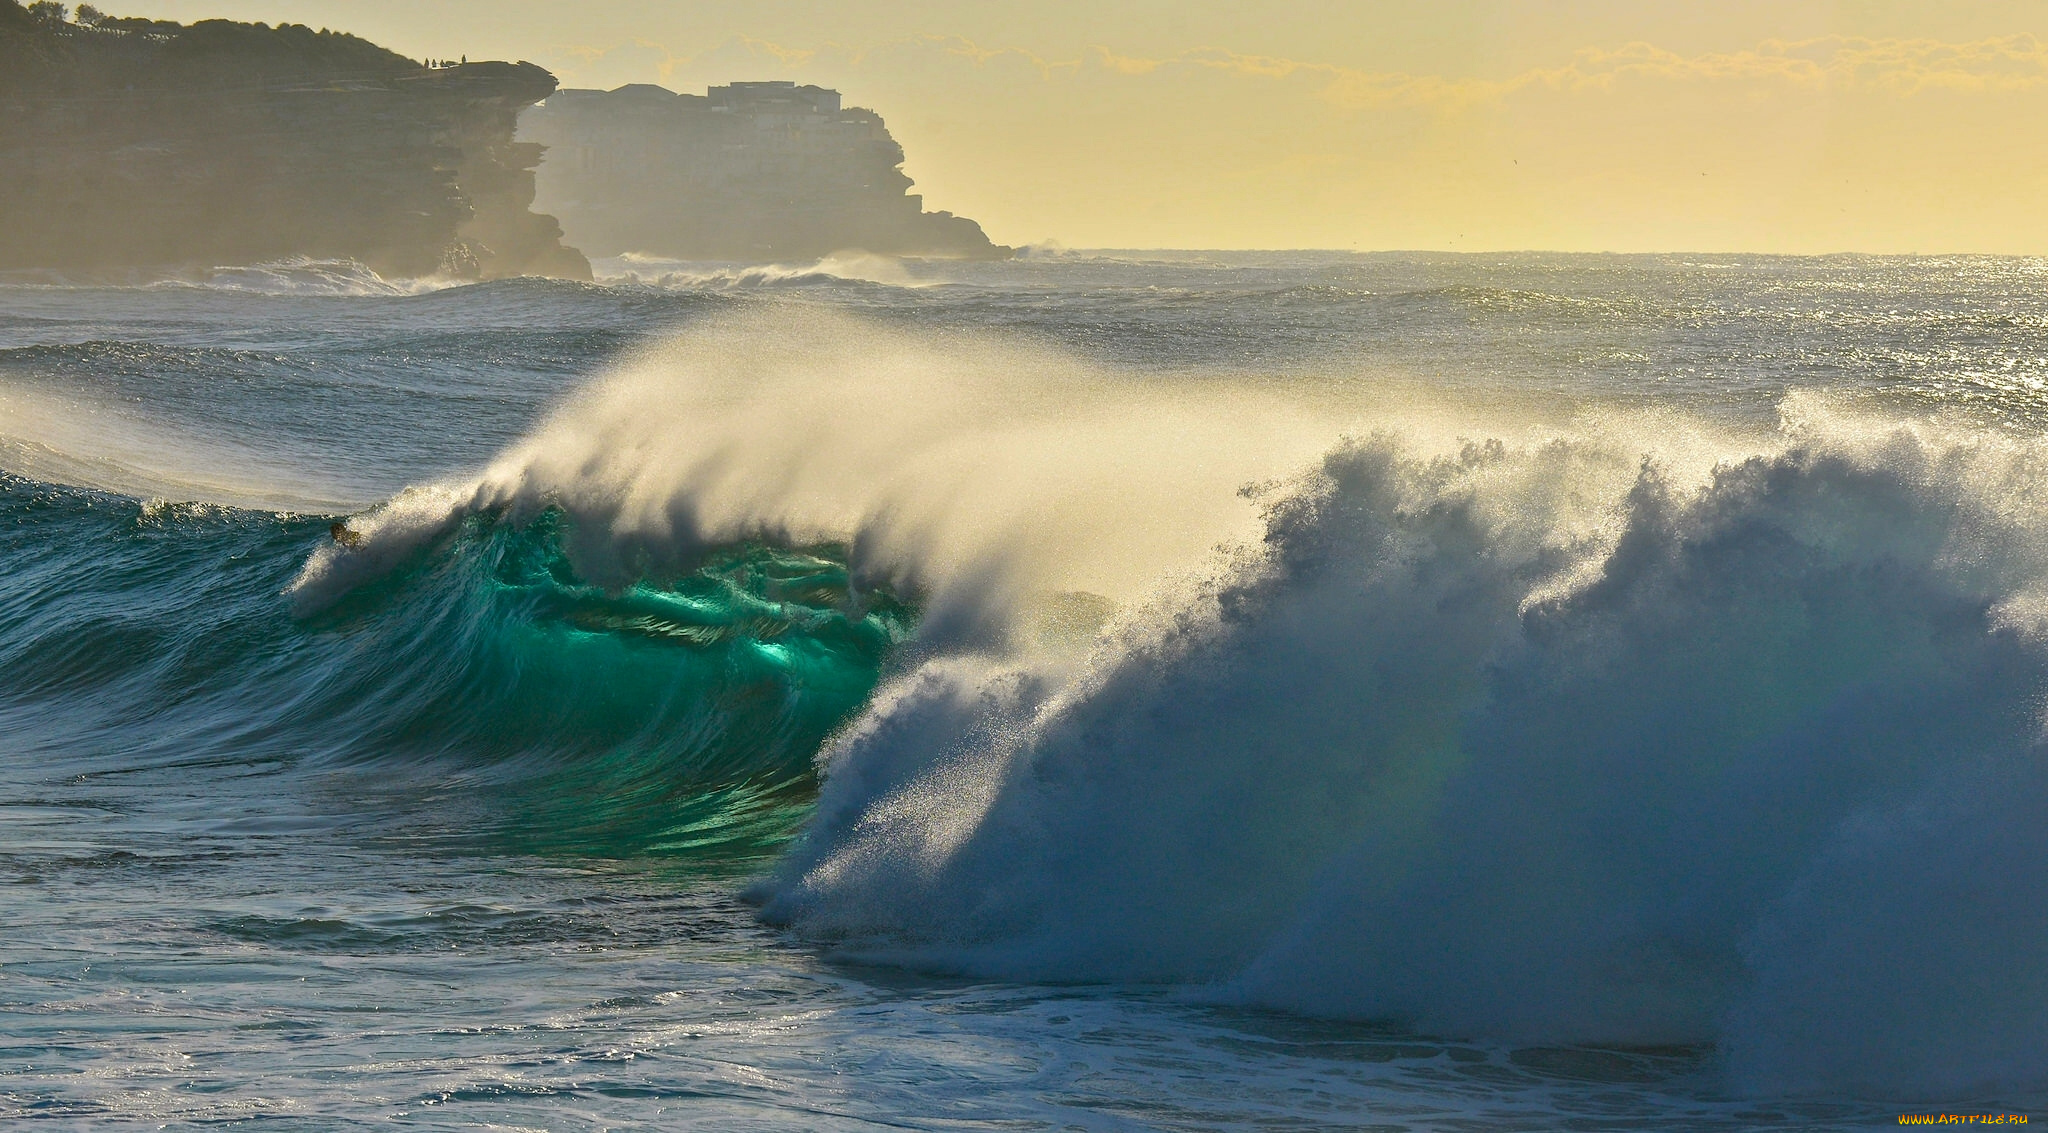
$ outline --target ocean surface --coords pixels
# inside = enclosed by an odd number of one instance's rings
[[[1998,259],[1038,252],[975,266],[850,257],[773,269],[608,260],[597,283],[386,281],[346,263],[291,262],[124,283],[14,275],[0,298],[0,1122],[53,1128],[1813,1130],[1896,1126],[1900,1114],[2048,1112],[2048,262]]]

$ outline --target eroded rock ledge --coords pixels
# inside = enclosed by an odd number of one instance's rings
[[[0,201],[7,202],[7,223],[0,225],[0,269],[103,271],[254,263],[296,256],[358,260],[387,276],[445,274],[484,279],[530,274],[589,279],[589,263],[563,242],[555,219],[530,211],[542,147],[513,140],[519,111],[554,92],[555,78],[536,64],[495,62],[429,67],[351,35],[287,25],[104,18],[86,9],[86,22],[67,21],[56,7],[0,0]]]
[[[852,250],[910,256],[986,259],[1008,258],[1014,250],[991,242],[977,222],[945,211],[927,212],[901,167],[906,154],[873,110],[842,106],[839,91],[787,81],[761,81],[713,87],[703,95],[681,94],[639,83],[611,91],[561,90],[522,117],[521,136],[551,147],[538,175],[542,199],[580,245],[598,257],[638,252],[678,258],[738,261],[795,260]]]

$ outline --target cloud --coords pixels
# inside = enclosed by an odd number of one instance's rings
[[[620,81],[666,80],[673,71],[676,61],[672,52],[664,45],[645,39],[636,39],[630,42],[601,47],[576,44],[556,45],[540,55],[540,60],[555,73],[564,86],[576,86],[593,81],[611,85],[602,79],[592,80],[589,76],[622,77]]]
[[[1097,47],[1094,62],[1105,70],[1130,77],[1154,77],[1197,69],[1260,80],[1309,81],[1319,85],[1319,96],[1337,105],[1357,109],[1397,105],[1463,108],[1538,89],[1572,93],[1607,93],[1632,83],[1686,83],[1761,84],[1844,92],[1869,91],[1909,96],[1923,91],[1982,92],[2030,90],[2048,86],[2048,44],[2025,34],[1958,43],[1921,39],[1875,39],[1835,36],[1796,41],[1769,40],[1745,51],[1687,56],[1638,41],[1614,48],[1585,48],[1562,66],[1535,69],[1505,79],[1449,78],[1400,72],[1374,72],[1336,65],[1204,48],[1157,59],[1124,55]]]
[[[2048,49],[2033,35],[2018,35],[1961,43],[1919,39],[1874,39],[1834,36],[1798,41],[1771,40],[1747,51],[1684,56],[1639,42],[1614,50],[1581,50],[1566,67],[1534,72],[1503,85],[1504,91],[1532,83],[1567,89],[1608,89],[1625,80],[1776,82],[1815,88],[1879,90],[1902,95],[1932,89],[1975,91],[2030,89],[2048,84]]]

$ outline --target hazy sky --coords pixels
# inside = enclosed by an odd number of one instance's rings
[[[488,0],[102,0],[116,14],[299,22],[353,31],[413,56],[533,59],[574,87],[654,81],[683,91],[733,79],[788,78],[836,87],[888,119],[928,205],[976,217],[999,242],[1057,241],[1072,246],[1995,252],[2048,254],[2048,0],[1353,0],[1136,0],[754,0],[748,3]]]

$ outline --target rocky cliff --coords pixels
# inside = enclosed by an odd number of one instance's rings
[[[901,170],[904,153],[875,111],[842,107],[839,92],[787,82],[753,82],[712,88],[704,95],[678,94],[657,86],[633,85],[610,91],[562,90],[523,115],[520,136],[550,147],[538,175],[541,204],[560,215],[570,238],[595,256],[639,252],[679,258],[753,261],[813,258],[844,250],[923,256],[1003,258],[1013,251],[990,241],[976,222],[947,212],[928,212]]]
[[[0,269],[103,271],[251,263],[296,256],[357,259],[386,275],[456,274],[479,279],[534,273],[588,279],[588,261],[563,243],[555,219],[531,212],[540,147],[513,140],[518,113],[555,90],[554,77],[531,63],[486,63],[430,67],[344,33],[216,20],[192,24],[104,17],[84,6],[75,22],[57,5],[0,0],[0,204]]]

